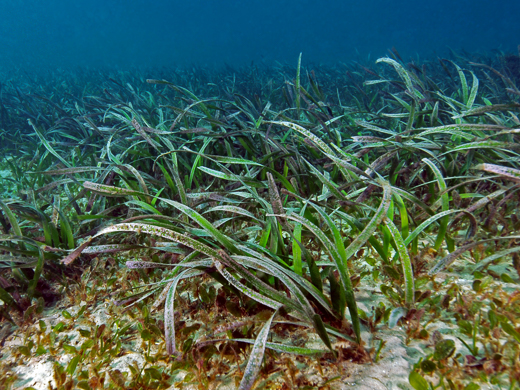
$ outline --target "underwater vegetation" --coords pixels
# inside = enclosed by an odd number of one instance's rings
[[[3,73],[0,94],[0,192],[0,310],[2,343],[11,342],[2,348],[0,383],[6,389],[20,386],[14,368],[19,357],[47,362],[53,374],[51,388],[66,389],[140,388],[147,389],[184,388],[340,388],[350,364],[375,364],[393,351],[386,349],[388,330],[399,329],[405,345],[422,342],[424,353],[409,364],[408,385],[415,389],[519,388],[520,378],[520,210],[520,89],[520,56],[452,53],[451,59],[405,63],[394,50],[388,58],[334,66],[304,65],[301,55],[296,65],[255,66],[217,70],[199,68],[129,72],[89,70],[43,74]],[[113,363],[133,354],[134,359],[123,368]]]

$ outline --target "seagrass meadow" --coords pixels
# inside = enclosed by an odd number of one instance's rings
[[[14,71],[0,73],[0,342],[0,388],[5,389],[461,389],[520,389],[520,118],[520,56],[505,53],[473,54],[452,52],[450,58],[403,61],[395,49],[386,58],[334,65],[306,64],[301,55],[294,63],[215,69],[192,67],[124,71],[87,68],[30,74]]]

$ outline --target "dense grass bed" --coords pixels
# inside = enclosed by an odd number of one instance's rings
[[[333,66],[307,65],[299,57],[297,65],[257,66],[216,70],[195,68],[117,71],[87,69],[34,74],[0,71],[0,216],[1,388],[101,389],[232,388],[388,388],[441,389],[519,388],[520,296],[518,289],[520,266],[520,134],[520,56],[503,54],[485,55],[452,53],[452,58],[406,63],[393,51],[390,58]]]

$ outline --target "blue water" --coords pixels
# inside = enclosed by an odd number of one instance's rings
[[[326,63],[384,56],[389,48],[395,47],[405,58],[443,56],[451,49],[471,52],[495,50],[515,53],[520,42],[520,1],[446,0],[431,1],[389,0],[346,1],[274,0],[250,0],[246,1],[226,0],[159,1],[129,0],[0,0],[0,67],[64,67],[88,65],[127,67],[146,66],[243,64],[282,61],[295,62],[300,51],[306,63]]]

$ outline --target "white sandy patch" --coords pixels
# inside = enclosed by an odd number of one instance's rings
[[[53,363],[50,361],[37,361],[37,359],[30,359],[29,361],[17,366],[13,369],[14,373],[18,376],[17,389],[23,389],[27,387],[32,387],[38,390],[49,390],[49,382],[53,389],[56,385],[53,376]]]
[[[122,372],[126,372],[131,373],[130,369],[128,368],[134,361],[141,370],[145,362],[144,358],[141,354],[135,353],[129,353],[125,355],[114,359],[112,363],[111,362],[111,366],[114,370],[116,369]]]

